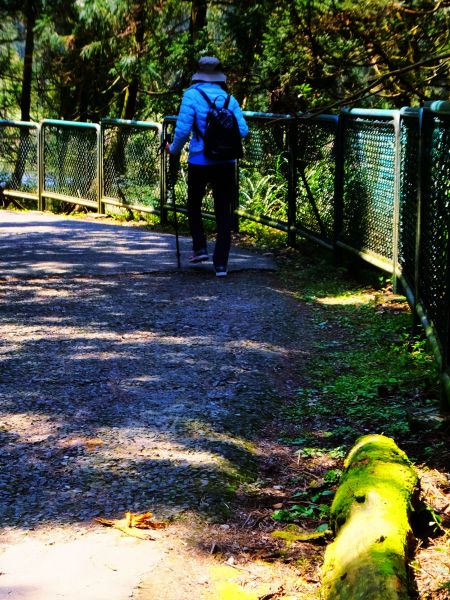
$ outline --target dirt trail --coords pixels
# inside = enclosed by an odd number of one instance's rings
[[[233,556],[219,562],[203,543],[226,531],[232,493],[242,481],[258,478],[258,459],[265,450],[258,441],[261,432],[295,391],[310,350],[308,315],[290,296],[273,272],[256,270],[232,271],[226,280],[217,280],[208,269],[144,273],[127,265],[118,272],[55,272],[53,265],[47,278],[41,262],[41,276],[22,272],[19,277],[4,277],[0,284],[0,446],[0,598],[35,600],[70,599],[114,599],[255,598],[284,589],[284,598],[297,598],[294,570],[256,562],[241,569]],[[149,511],[170,523],[166,529],[151,532],[154,541],[140,540],[94,522],[95,517],[120,518],[128,511],[139,513]],[[15,270],[26,265],[26,252],[15,256]],[[0,239],[4,249],[10,243],[3,230]],[[117,247],[126,246],[116,229]],[[22,237],[29,248],[30,236]]]

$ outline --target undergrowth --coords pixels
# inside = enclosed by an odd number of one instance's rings
[[[281,275],[298,300],[307,304],[311,309],[317,340],[309,362],[307,379],[298,393],[297,403],[288,409],[292,417],[326,417],[328,431],[319,431],[322,439],[346,444],[353,443],[358,436],[367,433],[382,433],[395,438],[399,442],[407,442],[412,433],[411,426],[416,416],[424,414],[427,409],[438,411],[438,374],[435,361],[421,332],[414,329],[411,311],[404,296],[393,292],[390,282],[378,272],[349,265],[336,267],[329,257],[319,253],[311,254],[311,248],[304,246],[301,251],[285,251],[280,257]],[[310,436],[317,438],[317,432],[310,432]]]

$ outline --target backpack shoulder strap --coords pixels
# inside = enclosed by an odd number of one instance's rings
[[[204,139],[204,135],[201,132],[197,124],[196,117],[194,115],[193,131],[197,139]],[[200,89],[198,85],[193,87],[199,92],[206,101],[207,101],[209,108],[212,108],[213,104],[212,102],[204,91]]]
[[[222,108],[223,109],[228,109],[231,97],[231,95],[230,94],[224,95],[226,94],[220,94],[216,96],[213,103],[214,106],[217,107],[217,100],[220,98],[225,98]]]
[[[194,88],[200,93],[207,102],[210,108],[213,104],[212,102],[206,93],[198,87]]]

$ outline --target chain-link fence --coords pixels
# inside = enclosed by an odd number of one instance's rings
[[[240,217],[267,224],[287,232],[290,225],[292,211],[291,206],[293,198],[290,186],[290,166],[291,120],[289,116],[250,112],[243,112],[249,127],[248,135],[243,142],[244,156],[239,162],[238,180],[239,184],[239,192],[236,213]]]
[[[306,234],[330,247],[333,234],[333,211],[335,156],[335,135],[338,117],[334,116],[317,117],[302,121],[287,115],[247,112],[243,112],[249,126],[249,133],[243,142],[244,156],[239,162],[237,175],[239,192],[234,212],[237,219],[245,219],[261,223],[287,233],[293,243],[297,234]],[[174,198],[179,212],[186,212],[187,182],[187,152],[183,151],[178,160],[165,159],[165,189],[163,193],[166,209],[172,209]],[[213,200],[209,190],[203,203],[204,217],[213,219]],[[164,121],[164,136],[172,136],[176,123],[176,117],[167,117]]]
[[[294,174],[296,185],[296,203],[295,226],[297,232],[303,233],[327,246],[332,247],[335,233],[335,193],[336,151],[338,116],[324,115],[315,117],[304,117],[296,120],[295,143],[295,170]]]
[[[5,204],[9,203],[12,198],[24,198],[35,201],[37,207],[39,193],[38,145],[40,128],[39,124],[26,123],[18,121],[0,121],[0,192],[4,199]]]
[[[161,173],[160,168],[162,148],[161,141],[161,125],[150,122],[144,122],[117,120],[105,120],[101,122],[102,132],[103,154],[103,192],[101,201],[104,205],[151,213],[160,213],[161,205]]]
[[[417,210],[418,204],[419,145],[420,140],[419,117],[419,109],[403,109],[402,113],[401,126],[401,167],[400,192],[399,250],[398,255],[399,265],[405,284],[410,290],[414,290],[416,256],[416,249],[418,214]]]
[[[172,212],[175,205],[177,212],[187,214],[187,189],[188,153],[185,147],[180,156],[169,156],[165,154],[163,156],[162,183],[163,187],[162,192],[163,199],[162,206],[162,221],[165,223],[168,217],[168,211]],[[169,117],[164,118],[163,125],[163,137],[164,143],[172,140],[176,125],[176,116]],[[210,220],[214,219],[212,195],[208,189],[203,202],[203,213],[204,217]]]
[[[99,207],[101,169],[100,164],[101,149],[100,144],[100,126],[95,124],[59,121],[53,120],[44,120],[41,125],[42,151],[43,155],[42,166],[42,205],[45,206],[45,200],[63,202],[95,208]]]
[[[394,214],[396,203],[395,195],[396,191],[396,134],[393,111],[378,112],[372,111],[352,111],[344,114],[342,150],[343,156],[342,225],[338,241],[347,247],[357,251],[369,259],[373,256],[373,261],[386,262],[386,269],[391,269],[394,256],[394,229],[395,225]]]
[[[417,266],[416,299],[422,306],[437,336],[445,363],[447,363],[450,337],[449,322],[450,300],[450,129],[450,109],[447,114],[431,110],[423,112],[421,126],[422,136],[419,156],[421,164],[419,185],[420,237],[418,241]]]

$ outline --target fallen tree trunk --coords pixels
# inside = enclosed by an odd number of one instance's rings
[[[346,458],[344,473],[331,508],[331,526],[336,536],[334,542],[327,547],[324,560],[321,596],[323,600],[402,600],[409,598],[407,564],[409,547],[413,539],[409,518],[414,493],[418,484],[418,477],[405,453],[400,450],[392,439],[381,435],[368,435],[359,439]]]

